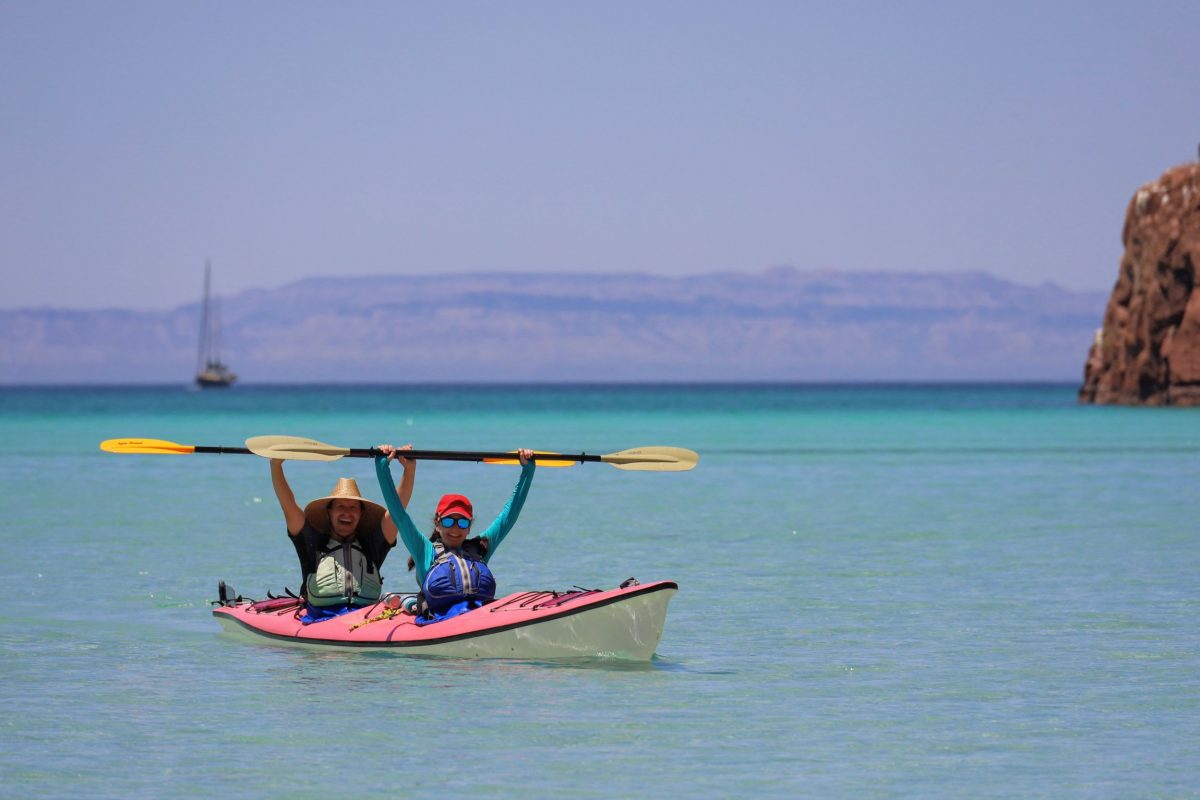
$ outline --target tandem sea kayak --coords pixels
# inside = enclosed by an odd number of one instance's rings
[[[384,601],[331,619],[304,624],[299,620],[304,612],[302,602],[291,597],[254,601],[239,598],[223,600],[212,612],[226,630],[275,643],[328,649],[385,650],[406,654],[476,658],[548,659],[594,657],[639,660],[650,660],[662,635],[668,603],[679,587],[671,580],[644,584],[627,581],[620,587],[608,590],[575,588],[567,591],[531,591],[512,594],[452,618],[418,626],[413,615],[398,608],[389,610]]]

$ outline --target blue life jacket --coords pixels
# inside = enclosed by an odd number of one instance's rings
[[[436,616],[443,616],[456,604],[465,603],[464,611],[478,607],[495,599],[496,580],[484,560],[473,557],[474,553],[447,551],[439,547],[438,558],[430,569],[422,586],[422,593],[429,611]]]

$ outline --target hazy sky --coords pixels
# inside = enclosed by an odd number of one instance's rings
[[[666,274],[762,270],[775,265],[852,270],[984,271],[1022,282],[1108,290],[1116,277],[1123,214],[1132,192],[1171,166],[1195,159],[1200,138],[1200,68],[1196,61],[1199,2],[554,2],[69,2],[0,0],[0,306],[168,308],[198,299],[205,258],[211,258],[220,293],[280,285],[306,276],[498,270],[643,271]]]

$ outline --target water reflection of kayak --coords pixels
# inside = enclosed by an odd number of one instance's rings
[[[417,625],[412,614],[380,603],[330,619],[305,625],[300,622],[304,607],[292,597],[253,601],[238,598],[220,603],[212,612],[226,630],[277,643],[322,648],[384,650],[406,654],[478,658],[540,659],[594,657],[645,660],[652,658],[663,630],[668,603],[679,587],[672,581],[661,581],[606,590],[531,591],[508,595],[482,607],[436,623]]]

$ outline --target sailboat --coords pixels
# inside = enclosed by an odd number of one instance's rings
[[[200,338],[195,383],[201,388],[229,388],[238,378],[220,359],[220,330],[219,311],[214,303],[214,311],[210,314],[210,291],[211,269],[210,264],[206,262],[203,300],[200,333]]]

